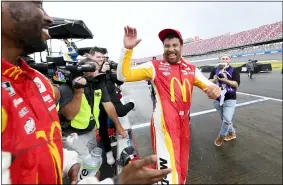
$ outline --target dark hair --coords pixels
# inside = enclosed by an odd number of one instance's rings
[[[178,38],[180,42],[181,45],[183,45],[183,40],[181,39],[180,38],[176,33],[169,33],[165,35],[162,41],[164,44],[164,40],[167,39],[169,39]]]
[[[86,65],[84,64],[95,62],[92,58],[86,57],[87,58],[83,58],[83,59],[79,61],[78,65]]]
[[[89,54],[94,55],[95,55],[96,52],[104,54],[104,55],[108,53],[107,49],[106,48],[96,47],[96,46],[92,48],[89,52]]]

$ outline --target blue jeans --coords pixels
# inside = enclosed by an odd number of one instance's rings
[[[224,103],[221,107],[219,101],[214,100],[213,103],[216,110],[220,112],[220,115],[222,123],[220,134],[220,136],[227,136],[228,132],[235,132],[235,127],[234,129],[232,119],[233,117],[236,105],[236,100],[228,100],[224,101]]]

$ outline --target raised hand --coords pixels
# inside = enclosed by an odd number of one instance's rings
[[[136,29],[128,26],[126,26],[125,28],[124,26],[124,31],[125,31],[123,43],[124,43],[124,47],[127,49],[132,49],[136,46],[138,45],[141,40],[142,39],[137,39],[137,33]]]

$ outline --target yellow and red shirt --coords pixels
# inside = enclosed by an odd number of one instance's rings
[[[55,96],[53,87],[46,77],[41,74],[27,65],[26,62],[20,59],[18,68],[2,58],[2,80],[1,84],[2,102],[2,151],[11,153],[12,157],[12,162],[10,168],[11,184],[62,184],[63,152],[62,143],[61,130],[55,104]]]

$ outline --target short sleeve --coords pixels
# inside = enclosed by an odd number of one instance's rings
[[[216,68],[214,68],[211,72],[209,78],[209,79],[213,79],[215,74],[216,74]]]
[[[238,84],[239,87],[240,85],[240,74],[239,70],[238,70],[234,68],[232,75],[232,80],[237,82]]]
[[[101,88],[102,92],[102,97],[101,102],[106,103],[106,102],[110,102],[111,101],[108,93],[106,87],[103,87]]]
[[[59,103],[60,107],[64,107],[66,105],[71,102],[74,96],[73,90],[70,86],[66,84],[62,84],[59,88],[60,93],[61,97],[59,101]]]

